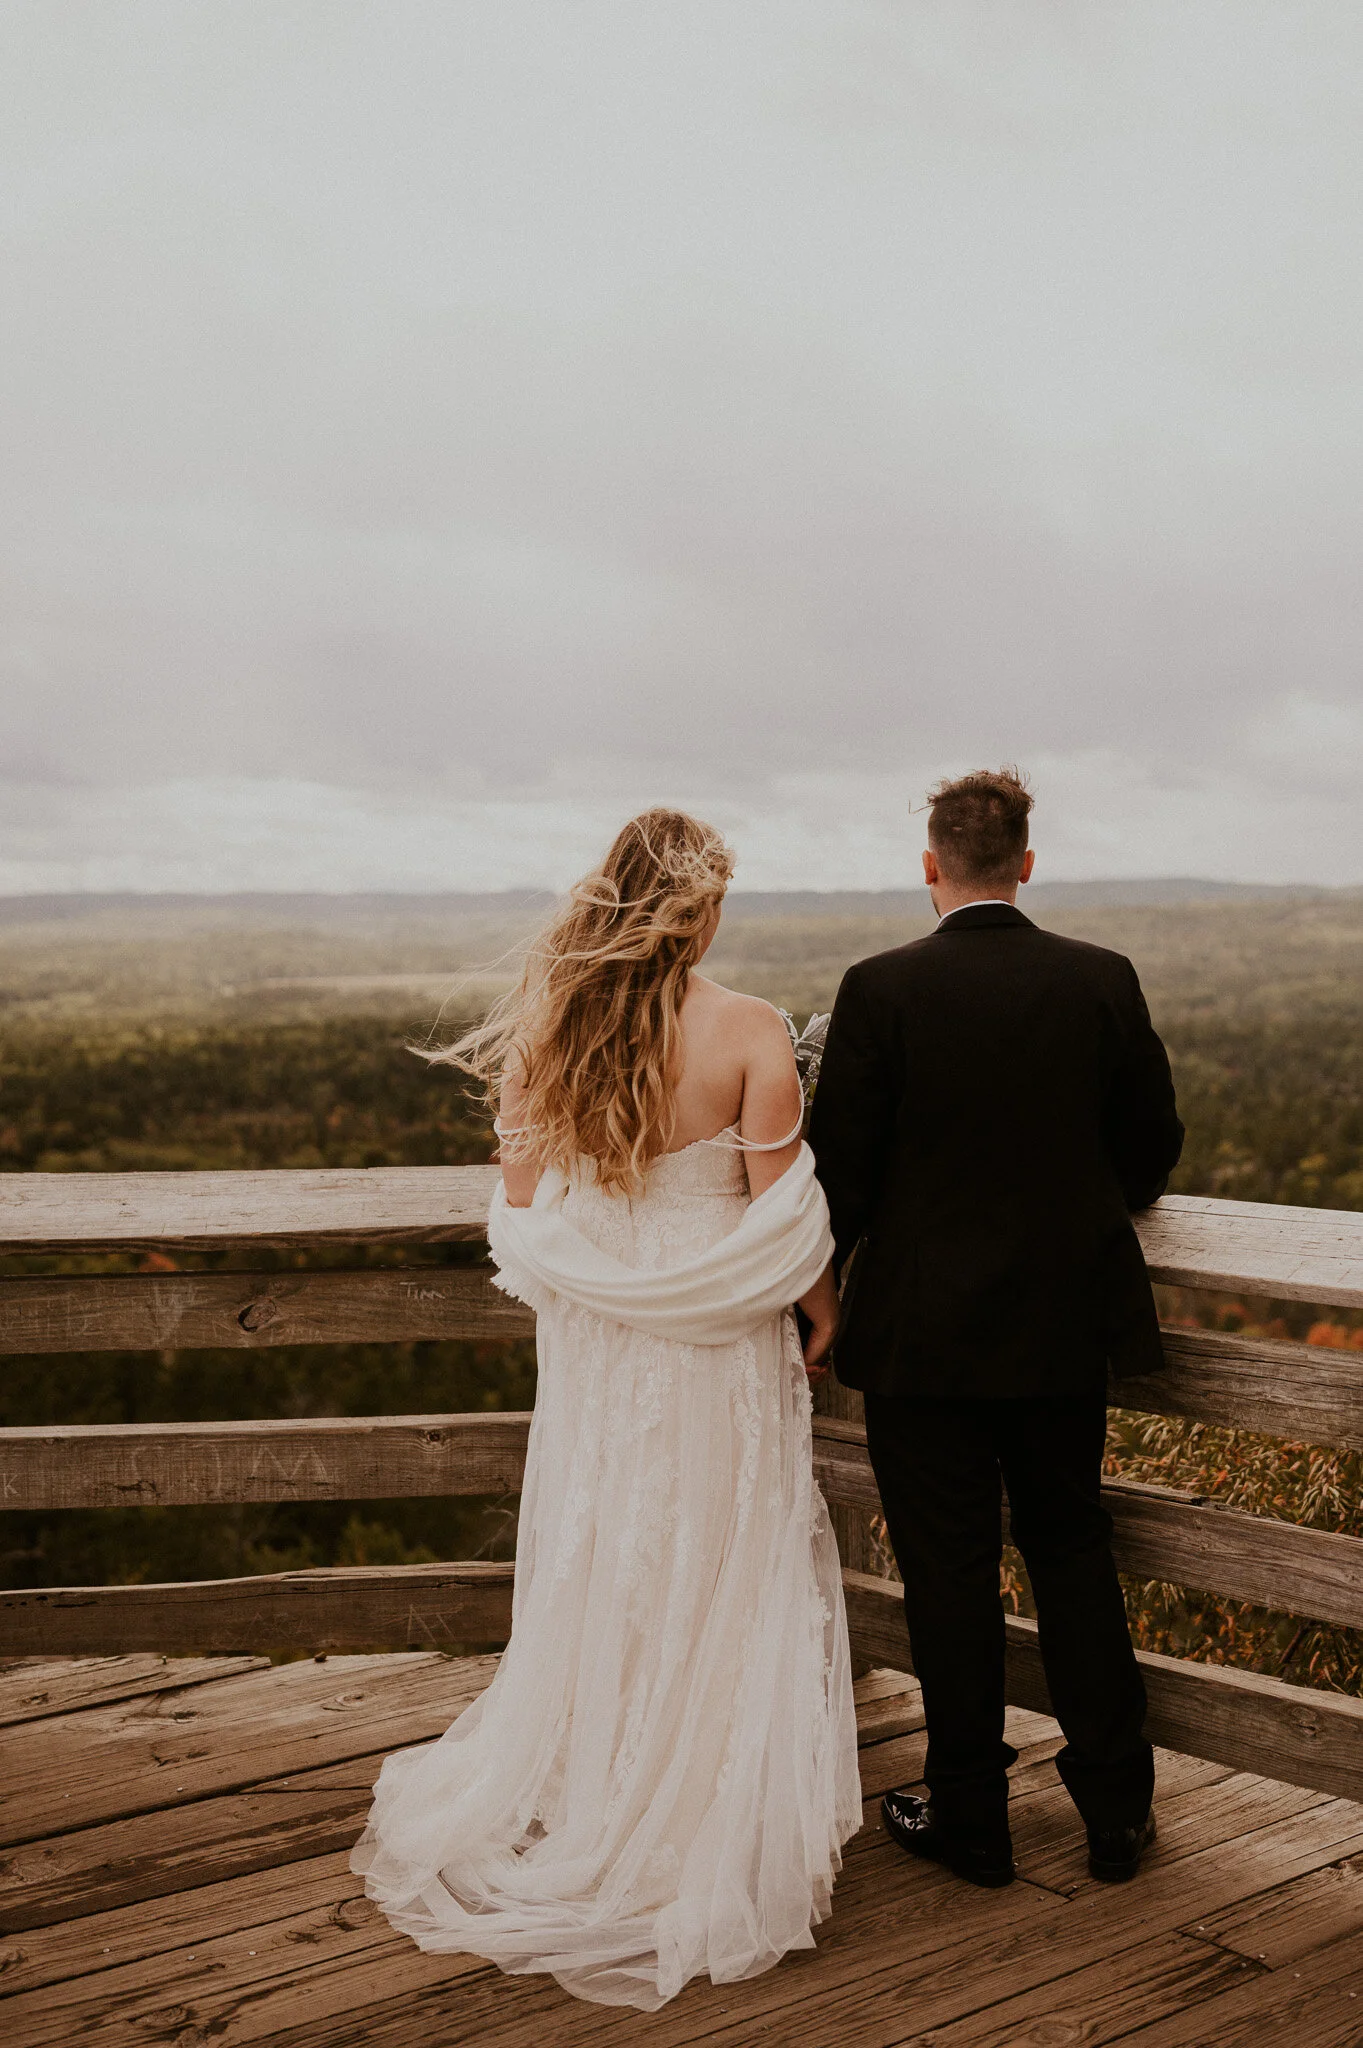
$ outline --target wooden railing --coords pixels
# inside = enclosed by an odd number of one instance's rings
[[[529,1417],[488,1414],[33,1428],[0,1430],[0,1500],[19,1510],[515,1493],[521,1482]],[[496,1291],[479,1267],[293,1272],[232,1271],[0,1278],[0,1353],[528,1337],[534,1318]],[[0,1592],[0,1655],[462,1646],[506,1639],[514,1567],[499,1563],[459,1562],[418,1566],[298,1571],[211,1582]],[[0,1254],[227,1250],[244,1265],[261,1249],[477,1241],[482,1239],[493,1168],[258,1173],[0,1176]],[[1120,1482],[1105,1488],[1122,1570],[1321,1621],[1363,1629],[1363,1541],[1234,1510],[1171,1489]],[[1176,1749],[1347,1796],[1363,1797],[1363,1701],[1241,1672],[1143,1653],[1154,1739]],[[1121,1385],[1123,1406],[1259,1430],[1281,1439],[1363,1450],[1363,1352],[1169,1328],[1162,1374]],[[1363,1306],[1363,1215],[1170,1197],[1138,1220],[1148,1265],[1157,1281],[1355,1308]],[[898,1587],[860,1571],[843,1573],[854,1648],[879,1663],[911,1668]],[[816,1470],[830,1504],[864,1511],[878,1504],[862,1431],[855,1422],[816,1418]],[[1048,1702],[1034,1624],[1008,1618],[1010,1698],[1043,1711]]]

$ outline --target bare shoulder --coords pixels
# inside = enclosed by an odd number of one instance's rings
[[[782,1061],[786,1056],[795,1061],[790,1046],[790,1034],[780,1013],[758,995],[744,995],[702,975],[693,975],[692,986],[705,1011],[707,1027],[744,1061]]]
[[[760,998],[729,989],[698,974],[691,981],[696,994],[703,1001],[715,1024],[732,1041],[756,1050],[789,1045],[789,1035],[780,1012],[771,1004]]]

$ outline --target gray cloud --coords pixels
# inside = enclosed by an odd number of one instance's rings
[[[909,789],[943,765],[1015,754],[1048,764],[1055,837],[1072,869],[1259,871],[1271,814],[1304,877],[1363,879],[1363,842],[1344,789],[1363,771],[1356,591],[1363,476],[1363,391],[1357,371],[1363,23],[1345,4],[894,5],[762,0],[746,6],[298,0],[188,9],[175,0],[31,0],[4,13],[3,256],[14,307],[1,348],[0,742],[13,795],[0,829],[0,887],[167,875],[399,882],[422,867],[414,817],[449,862],[538,880],[586,847],[608,807],[672,793],[733,815],[774,870],[816,882],[850,845],[870,882],[893,860],[884,776]],[[800,808],[846,807],[815,871]]]

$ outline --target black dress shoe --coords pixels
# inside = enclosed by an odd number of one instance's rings
[[[1108,1830],[1088,1829],[1090,1871],[1094,1877],[1106,1882],[1125,1882],[1136,1876],[1143,1854],[1156,1837],[1156,1822],[1152,1811],[1140,1825]]]
[[[890,1791],[881,1800],[882,1823],[894,1841],[910,1854],[945,1865],[960,1877],[981,1887],[998,1888],[1012,1883],[1015,1873],[1010,1839],[1005,1833],[996,1841],[980,1844],[942,1830],[927,1801],[901,1791]]]

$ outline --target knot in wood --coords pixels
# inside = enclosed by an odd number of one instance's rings
[[[340,1902],[331,1913],[332,1922],[339,1928],[353,1931],[369,1924],[378,1914],[378,1907],[365,1896]]]
[[[237,1320],[242,1330],[253,1333],[268,1326],[279,1318],[280,1310],[273,1298],[267,1295],[256,1299],[249,1303],[238,1313]]]
[[[201,2031],[194,2023],[193,2010],[185,2005],[174,2005],[143,2013],[136,2022],[141,2030],[152,2035],[171,2039],[177,2048],[182,2048],[182,2044],[192,2043],[203,2039]]]

